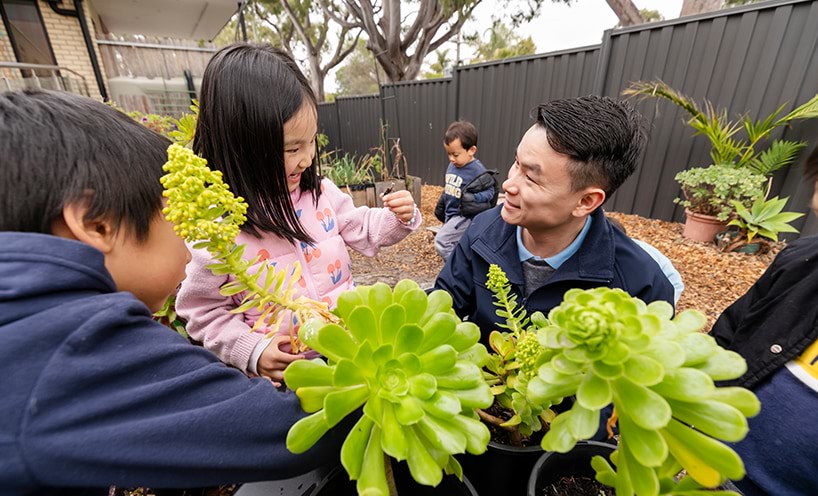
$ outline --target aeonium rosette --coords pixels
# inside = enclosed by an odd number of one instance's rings
[[[535,403],[551,404],[573,395],[577,398],[571,409],[556,417],[542,443],[543,449],[561,452],[571,451],[577,440],[591,438],[599,428],[601,409],[613,403],[615,413],[608,425],[618,421],[620,435],[618,451],[611,457],[616,469],[600,456],[592,461],[599,481],[617,488],[617,496],[672,494],[719,486],[725,479],[741,479],[745,469],[739,455],[720,441],[739,442],[748,431],[746,417],[756,415],[761,408],[754,394],[744,388],[715,386],[714,381],[738,378],[746,371],[746,364],[740,356],[718,346],[713,338],[700,332],[707,320],[699,311],[685,311],[673,318],[673,309],[667,302],[654,302],[648,305],[618,289],[598,288],[590,290],[569,290],[561,305],[551,310],[546,325],[539,330],[539,339],[548,358],[528,385],[528,398]],[[683,468],[688,473],[676,482],[675,477]]]
[[[479,454],[484,452],[489,440],[489,430],[476,417],[473,409],[489,407],[493,395],[482,377],[480,367],[489,359],[485,347],[479,343],[480,331],[473,323],[461,322],[452,310],[452,299],[446,292],[436,291],[428,295],[414,281],[402,280],[392,289],[383,283],[358,287],[341,295],[335,312],[340,318],[339,324],[311,321],[302,327],[301,338],[311,347],[327,357],[328,363],[320,359],[294,361],[284,372],[285,381],[301,400],[302,407],[311,415],[297,422],[288,433],[287,447],[295,453],[304,452],[347,415],[362,407],[364,412],[342,445],[341,460],[351,479],[356,480],[359,494],[389,494],[383,454],[407,462],[411,474],[418,483],[435,486],[442,480],[443,472],[462,477],[462,469],[453,455],[463,453]]]

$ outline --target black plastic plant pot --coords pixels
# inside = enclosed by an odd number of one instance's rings
[[[524,495],[531,470],[544,452],[540,446],[518,447],[502,444],[491,441],[488,445],[487,451],[479,456],[471,455],[457,456],[463,468],[465,475],[481,495]]]
[[[454,476],[444,476],[440,484],[436,487],[422,485],[413,480],[405,462],[398,463],[393,461],[392,465],[398,494],[404,496],[477,496],[478,494],[465,476],[462,482]],[[356,482],[349,480],[348,475],[342,466],[338,466],[323,479],[309,496],[357,496]]]
[[[572,451],[567,453],[545,452],[535,464],[528,480],[527,496],[534,496],[542,495],[544,490],[564,477],[586,477],[594,480],[595,472],[591,465],[592,458],[598,455],[603,456],[610,461],[610,455],[616,450],[616,446],[611,444],[593,441],[579,441]]]

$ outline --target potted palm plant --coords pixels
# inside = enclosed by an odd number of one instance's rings
[[[760,181],[746,174],[734,180],[744,181],[744,187],[735,192],[725,188],[724,174],[727,169],[744,169],[763,178],[769,178],[775,171],[792,163],[806,143],[802,141],[770,140],[771,132],[798,120],[818,117],[818,94],[786,115],[780,116],[786,104],[781,105],[778,109],[764,119],[754,120],[746,114],[735,120],[730,120],[726,109],[718,109],[706,99],[702,108],[691,98],[657,80],[648,82],[640,81],[631,84],[622,94],[632,96],[661,98],[676,104],[688,113],[690,117],[686,122],[695,132],[708,138],[711,145],[711,166],[682,172],[675,179],[681,183],[684,198],[676,201],[686,207],[687,224],[701,220],[703,216],[710,216],[709,223],[725,222],[732,212],[734,200],[747,207],[762,193],[749,184]],[[713,242],[713,234],[725,228],[721,226],[699,237],[698,241]],[[696,236],[696,230],[686,227],[685,236]],[[722,206],[713,211],[714,204]]]

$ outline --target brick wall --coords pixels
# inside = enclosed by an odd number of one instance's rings
[[[101,99],[100,93],[78,19],[57,14],[51,9],[45,1],[39,0],[39,6],[48,36],[50,40],[58,65],[75,71],[84,77],[88,87],[89,94],[92,98]],[[88,1],[83,1],[83,8],[97,57],[104,77],[104,70],[102,66],[102,60],[95,39],[92,8]],[[62,7],[73,9],[73,2],[63,2]]]

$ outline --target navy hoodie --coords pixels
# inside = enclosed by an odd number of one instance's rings
[[[285,447],[286,432],[304,414],[293,392],[278,392],[267,379],[251,379],[221,363],[213,354],[186,341],[175,332],[154,322],[147,307],[131,294],[117,291],[100,252],[82,243],[41,234],[0,232],[0,431],[0,494],[57,494],[62,487],[68,495],[99,488],[107,495],[107,486],[198,487],[256,480],[272,480],[292,477],[337,458],[344,432],[330,431],[319,444],[303,455],[292,455]]]

